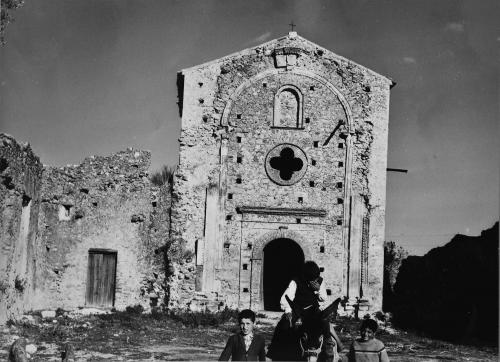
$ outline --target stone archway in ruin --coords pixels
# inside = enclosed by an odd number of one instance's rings
[[[263,298],[264,309],[271,311],[280,311],[280,298],[291,280],[299,277],[301,267],[304,261],[304,254],[301,248],[297,243],[290,239],[279,238],[270,242],[263,248],[263,266],[262,270]]]

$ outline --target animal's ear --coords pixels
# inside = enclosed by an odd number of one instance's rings
[[[337,313],[338,307],[341,301],[341,298],[337,298],[336,300],[327,307],[321,312],[321,319],[324,320],[328,320],[335,319],[337,315]]]
[[[305,343],[308,339],[308,335],[307,332],[304,332],[300,338],[302,341],[303,342]]]

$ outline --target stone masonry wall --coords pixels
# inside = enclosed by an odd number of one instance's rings
[[[287,36],[184,71],[179,76],[179,92],[182,105],[182,122],[179,165],[173,190],[172,237],[179,246],[196,255],[183,261],[184,279],[171,295],[182,305],[189,305],[199,294],[239,307],[250,306],[258,290],[253,273],[258,267],[253,249],[262,250],[266,243],[282,234],[299,243],[324,270],[323,274],[332,298],[348,294],[349,238],[354,229],[361,238],[361,224],[351,224],[349,204],[352,197],[362,200],[359,216],[366,219],[367,251],[363,297],[369,300],[371,309],[381,309],[388,116],[390,80],[297,36]],[[307,158],[307,171],[300,181],[290,186],[280,186],[270,180],[264,167],[266,154],[279,143],[291,143],[303,150]],[[282,87],[295,86],[302,96],[301,127],[294,129],[273,127],[275,114],[275,96]],[[247,214],[238,211],[242,206],[326,210],[326,216],[261,215]],[[205,268],[200,249],[219,260],[209,267],[215,269],[216,281],[211,287],[212,293],[196,293],[200,288],[200,273]],[[214,211],[218,213],[217,245],[203,246],[207,241],[207,224]],[[294,58],[284,67],[279,65],[276,49],[286,49]],[[218,196],[215,206],[208,205],[210,189],[216,189]],[[244,264],[253,267],[242,270]],[[345,170],[352,161],[350,171]]]
[[[38,213],[40,202],[40,186],[42,170],[42,166],[37,156],[33,154],[29,144],[22,145],[9,135],[0,134],[0,271],[0,324],[30,308],[32,299],[36,269],[35,264],[35,242]]]
[[[37,308],[71,308],[85,306],[89,249],[107,249],[117,253],[115,307],[120,310],[129,305],[142,304],[146,309],[160,301],[164,294],[164,283],[163,254],[155,251],[165,243],[165,233],[162,217],[155,214],[155,209],[162,206],[166,200],[163,196],[164,190],[156,189],[152,192],[147,172],[150,162],[150,152],[128,149],[108,157],[93,156],[85,159],[81,165],[61,167],[46,167],[43,179],[41,212],[40,213],[37,257],[39,263],[36,281],[36,294],[34,304]]]

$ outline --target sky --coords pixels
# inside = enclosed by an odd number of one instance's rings
[[[22,142],[29,142],[44,164],[55,165],[77,164],[90,155],[108,155],[128,147],[147,149],[153,153],[151,171],[177,163],[180,126],[177,104],[176,75],[178,71],[286,35],[292,20],[299,35],[394,80],[398,84],[391,90],[388,167],[408,169],[408,173],[387,173],[386,239],[395,241],[412,254],[421,255],[433,247],[445,244],[456,233],[476,235],[499,219],[498,123],[499,109],[498,74],[500,35],[497,1],[355,0],[315,1],[255,0],[145,0],[25,0],[25,5],[12,13],[16,20],[7,27],[6,44],[0,48],[0,131],[10,134]]]

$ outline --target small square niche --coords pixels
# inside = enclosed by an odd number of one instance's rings
[[[71,213],[72,205],[62,204],[59,205],[58,216],[60,221],[67,221],[71,219]]]
[[[317,161],[313,159],[312,158],[311,163],[314,167],[317,163]]]
[[[320,147],[319,146],[319,141],[314,141],[313,143],[313,147],[316,148]]]
[[[320,253],[324,253],[325,251],[325,247],[324,246],[320,246]]]
[[[243,292],[246,293],[250,292],[249,291],[249,288],[243,288]]]
[[[232,193],[228,193],[227,198],[231,200],[232,198],[233,200],[233,194]]]
[[[241,156],[237,156],[236,162],[240,164],[242,163],[242,157]]]
[[[343,167],[344,166],[344,162],[340,161],[338,163],[338,167]]]
[[[339,226],[343,224],[343,223],[342,219],[337,219],[336,223],[338,224],[336,225],[340,225]]]
[[[344,148],[344,144],[342,143],[338,143],[338,147],[339,149],[343,149]]]
[[[326,292],[329,297],[330,295],[331,297],[332,293],[331,289],[326,289]]]
[[[343,204],[344,201],[343,198],[337,198],[337,203],[339,204]]]
[[[248,270],[248,264],[243,264],[242,267],[243,270]]]
[[[242,137],[238,136],[237,135],[236,141],[237,139],[237,143],[241,143],[242,139]]]
[[[241,184],[242,183],[242,179],[243,178],[240,177],[236,178],[236,182],[237,184]]]

